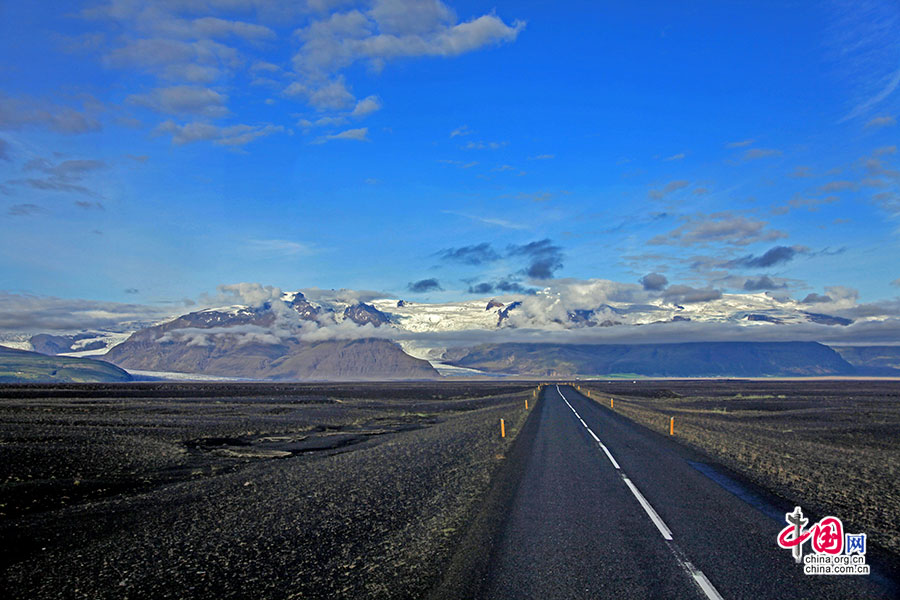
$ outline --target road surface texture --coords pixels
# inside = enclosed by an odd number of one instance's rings
[[[490,599],[663,598],[893,598],[898,592],[890,581],[874,576],[807,576],[787,551],[776,546],[776,537],[784,524],[757,508],[702,473],[709,459],[611,412],[567,386],[548,386],[540,406],[534,439],[525,451],[520,482],[511,499],[507,516],[492,551],[477,596]]]

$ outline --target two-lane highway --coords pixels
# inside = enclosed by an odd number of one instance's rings
[[[546,387],[535,438],[493,554],[481,598],[884,598],[892,594],[868,578],[857,576],[806,576],[787,551],[778,548],[775,538],[783,525],[725,489],[694,466],[705,458],[631,422],[565,386]]]

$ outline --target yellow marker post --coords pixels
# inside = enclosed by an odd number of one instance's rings
[[[614,400],[611,396],[610,401],[610,405],[611,409],[614,408]]]
[[[528,401],[526,397],[525,402],[525,409],[527,412],[528,408]]]
[[[501,438],[505,438],[505,424],[504,419],[501,418],[500,420]]]
[[[670,420],[670,436],[673,436],[674,434],[674,417],[671,417]]]

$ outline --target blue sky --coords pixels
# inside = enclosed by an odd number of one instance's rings
[[[103,3],[0,3],[0,289],[6,293],[161,305],[197,298],[222,284],[249,281],[291,289],[311,287],[369,289],[416,300],[455,300],[543,286],[551,279],[606,279],[634,284],[649,273],[662,274],[668,284],[735,293],[766,291],[799,299],[837,286],[867,303],[895,298],[900,290],[900,157],[897,150],[900,97],[900,9],[895,2],[764,2],[632,3],[454,2],[420,1],[279,3],[262,0],[200,0],[147,3],[117,0]]]

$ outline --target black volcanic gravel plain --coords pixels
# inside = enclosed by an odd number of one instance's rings
[[[530,397],[535,386],[525,383],[460,383],[308,385],[272,384],[150,384],[121,385],[7,386],[0,388],[0,521],[3,598],[363,598],[417,598],[437,586],[515,436],[525,421],[524,398]],[[506,418],[508,437],[500,440],[497,423]]]

